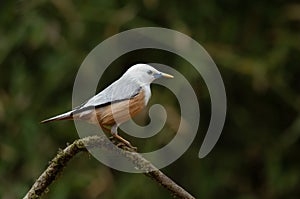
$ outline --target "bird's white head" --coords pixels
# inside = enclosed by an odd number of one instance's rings
[[[136,64],[129,68],[123,76],[127,76],[126,77],[137,81],[144,84],[148,84],[152,83],[155,79],[163,77],[168,78],[173,78],[173,76],[159,71],[147,64]]]

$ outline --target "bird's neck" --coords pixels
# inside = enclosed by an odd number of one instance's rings
[[[142,87],[145,93],[145,99],[144,97],[145,103],[145,107],[147,105],[151,96],[151,93],[150,84],[146,84],[142,85]]]
[[[151,96],[151,92],[150,85],[152,83],[146,83],[142,82],[137,79],[132,79],[133,81],[139,85],[143,89],[145,93],[145,97],[144,102],[145,100],[145,106],[147,105]]]

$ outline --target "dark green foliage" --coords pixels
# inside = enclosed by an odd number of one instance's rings
[[[203,159],[198,159],[197,155],[210,117],[210,103],[209,96],[203,81],[186,61],[172,54],[151,50],[132,52],[115,61],[99,83],[100,90],[119,77],[129,65],[141,61],[158,62],[173,66],[188,78],[199,97],[201,110],[201,123],[197,138],[189,150],[177,161],[163,170],[172,179],[198,198],[299,198],[300,170],[299,152],[300,122],[300,4],[296,1],[225,1],[218,0],[190,1],[157,0],[129,1],[104,0],[98,1],[66,0],[34,1],[1,1],[0,6],[0,137],[0,198],[22,198],[55,154],[58,148],[63,148],[67,142],[71,142],[78,138],[73,122],[58,122],[40,126],[39,121],[48,117],[71,109],[72,90],[77,71],[85,57],[93,48],[108,37],[125,30],[138,27],[155,26],[170,28],[186,33],[204,46],[218,66],[225,84],[228,98],[228,115],[223,133],[213,152]],[[60,178],[51,187],[45,198],[169,198],[169,193],[142,175],[123,173],[109,169],[88,155],[78,155],[68,166]],[[169,123],[162,133],[149,139],[135,139],[128,136],[124,136],[144,151],[164,146],[172,137],[173,128]],[[162,88],[154,85],[150,104],[159,103],[168,105],[173,111],[178,112],[177,101],[167,92],[162,92]],[[172,122],[175,116],[171,114],[168,119]],[[143,119],[137,118],[137,123],[144,123]]]

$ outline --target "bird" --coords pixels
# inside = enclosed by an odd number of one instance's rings
[[[69,111],[42,121],[40,123],[45,123],[63,120],[82,120],[92,124],[99,125],[103,131],[111,133],[113,137],[117,139],[129,147],[134,148],[128,141],[119,135],[117,130],[120,125],[133,117],[143,109],[146,107],[151,96],[150,84],[155,80],[159,78],[174,78],[172,75],[158,71],[158,70],[148,64],[139,63],[132,66],[117,80],[100,92],[85,102]]]

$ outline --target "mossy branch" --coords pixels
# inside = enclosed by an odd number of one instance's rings
[[[146,171],[144,174],[154,180],[165,188],[171,192],[171,194],[179,198],[190,199],[195,199],[192,195],[178,185],[138,153],[133,151],[129,148],[125,146],[122,146],[121,149],[114,147],[110,141],[106,137],[102,136],[91,136],[89,137],[83,138],[75,141],[64,149],[59,151],[55,158],[52,160],[47,168],[35,182],[24,198],[25,199],[34,199],[39,198],[48,191],[50,184],[56,179],[66,166],[69,161],[79,152],[83,151],[87,151],[87,148],[92,148],[97,147],[115,152],[125,157],[129,160],[139,169]]]

